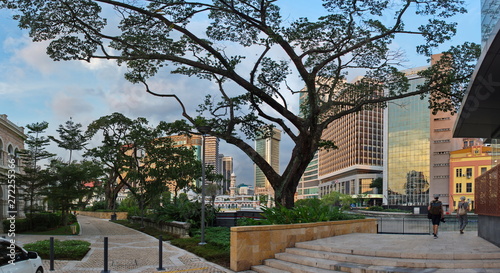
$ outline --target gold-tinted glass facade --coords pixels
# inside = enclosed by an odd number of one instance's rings
[[[430,113],[427,99],[421,100],[419,96],[413,96],[394,101],[388,105],[387,114],[387,146],[387,196],[389,205],[427,205],[429,201],[430,147]],[[410,88],[409,92],[413,91],[418,85],[423,83],[424,79],[420,78],[414,78],[410,80]]]

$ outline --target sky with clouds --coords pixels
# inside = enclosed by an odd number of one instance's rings
[[[94,60],[90,63],[75,61],[53,62],[45,53],[47,43],[33,43],[25,31],[20,30],[8,11],[0,10],[0,114],[7,114],[10,121],[19,126],[42,121],[49,121],[48,135],[57,135],[56,129],[71,117],[76,122],[81,123],[85,126],[97,118],[118,111],[131,118],[144,117],[154,124],[162,120],[171,121],[181,118],[181,108],[174,100],[155,97],[145,93],[143,86],[131,84],[122,77],[126,69],[112,61]],[[163,92],[180,91],[180,98],[184,101],[197,103],[192,105],[186,103],[191,110],[199,104],[207,91],[206,83],[186,76],[163,74],[151,80],[152,90]],[[449,44],[458,44],[467,41],[480,43],[480,0],[467,0],[468,14],[457,17],[459,23],[457,37]],[[237,183],[253,184],[253,164],[241,151],[221,141],[220,153],[234,158],[234,165]],[[406,50],[408,62],[404,65],[408,68],[426,65],[425,58],[414,54],[415,41],[411,39],[399,39],[391,46]],[[294,5],[287,6],[284,12],[290,14],[288,18],[292,20],[300,16],[317,17],[321,1],[314,0],[299,8]],[[281,146],[281,171],[286,167],[282,164],[288,163],[292,146],[290,140],[283,136]],[[51,144],[49,149],[60,156],[65,157],[64,151]],[[302,88],[299,81],[291,83],[297,89]],[[292,102],[292,108],[297,109],[298,99]]]

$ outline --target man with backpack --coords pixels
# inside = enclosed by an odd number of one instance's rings
[[[440,222],[444,217],[444,213],[441,200],[440,202],[439,200],[439,196],[440,195],[436,194],[434,196],[434,200],[432,201],[428,207],[428,209],[431,215],[431,219],[433,226],[433,233],[434,239],[437,239],[438,230]]]

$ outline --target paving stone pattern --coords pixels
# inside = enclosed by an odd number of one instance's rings
[[[159,263],[158,251],[159,245],[158,239],[148,235],[112,222],[104,219],[100,219],[79,215],[78,218],[81,228],[81,233],[76,236],[52,236],[56,239],[61,240],[84,240],[91,243],[91,249],[81,261],[67,261],[55,260],[54,267],[55,271],[49,271],[50,267],[50,260],[43,260],[45,272],[64,273],[77,273],[100,272],[104,269],[104,237],[108,237],[108,271],[115,273],[127,272],[134,273],[159,272],[178,272],[197,273],[202,272],[213,273],[234,272],[230,270],[205,260],[193,254],[164,242],[163,245],[163,265],[164,271],[157,270]],[[21,245],[32,242],[49,239],[51,236],[31,235],[17,234],[16,241]]]

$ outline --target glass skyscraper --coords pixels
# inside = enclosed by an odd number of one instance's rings
[[[387,199],[388,205],[427,205],[429,201],[430,157],[430,112],[428,108],[429,104],[427,99],[420,99],[420,96],[412,96],[405,98],[399,99],[388,104],[386,111],[384,128],[386,132],[384,135],[386,145],[384,147],[386,163],[384,169],[384,199]],[[410,92],[414,91],[418,85],[423,84],[425,79],[416,75],[416,70],[409,71],[407,76],[410,80]]]
[[[272,136],[267,138],[260,138],[256,140],[256,152],[260,154],[273,168],[275,171],[279,172],[279,146],[281,138],[281,130],[274,128]],[[265,176],[261,169],[254,164],[255,178],[255,188],[256,194],[275,194],[268,180]]]
[[[500,1],[496,0],[481,0],[481,29],[482,43],[482,47],[484,47],[490,36],[493,30],[499,21],[500,17]]]

